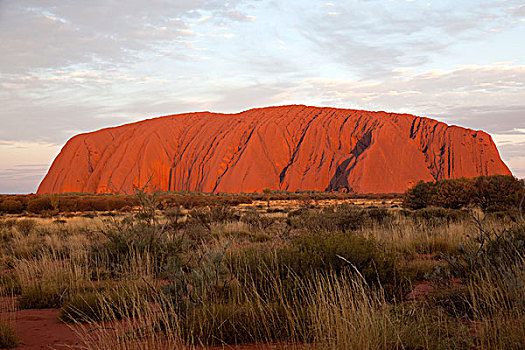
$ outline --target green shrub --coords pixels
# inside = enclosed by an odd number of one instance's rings
[[[108,200],[108,206],[109,210],[114,210],[119,211],[128,206],[133,205],[132,203],[127,201],[125,197],[119,196],[110,196]]]
[[[473,203],[473,194],[475,193],[474,180],[465,178],[458,179],[449,179],[440,181],[435,184],[432,199],[432,204],[441,207],[455,209],[459,209]]]
[[[184,312],[200,304],[206,303],[210,300],[216,301],[227,298],[231,292],[229,283],[232,279],[231,271],[225,260],[225,255],[228,245],[220,251],[206,251],[199,257],[197,262],[191,266],[186,266],[182,268],[170,270],[171,274],[169,278],[170,283],[163,290],[173,302],[177,310]]]
[[[69,196],[65,196],[60,198],[59,205],[60,212],[74,212],[78,211],[78,198]]]
[[[269,228],[273,224],[275,220],[267,216],[261,214],[256,210],[251,210],[244,213],[241,217],[241,221],[246,223],[251,226],[255,230],[261,230],[263,231]]]
[[[14,348],[17,346],[18,342],[18,338],[15,331],[13,326],[10,324],[4,321],[0,321],[0,348],[4,349],[5,348]]]
[[[500,278],[512,278],[504,275],[513,273],[508,269],[516,263],[524,261],[525,241],[525,226],[517,227],[510,229],[505,229],[498,231],[487,231],[482,227],[482,223],[477,223],[480,225],[478,234],[470,240],[463,246],[458,249],[458,254],[446,257],[449,267],[449,272],[456,277],[469,277],[482,270],[489,271],[495,275],[501,275]]]
[[[369,283],[381,282],[384,284],[393,282],[395,267],[392,260],[387,257],[379,248],[376,242],[359,235],[350,233],[321,233],[323,234],[301,236],[295,240],[293,246],[278,251],[278,256],[282,263],[293,270],[299,276],[309,271],[322,272],[334,271],[338,274],[347,269],[359,271]]]
[[[106,225],[101,231],[106,239],[92,246],[92,260],[103,260],[108,258],[110,265],[114,269],[113,273],[117,273],[120,267],[129,261],[129,259],[138,254],[151,256],[154,263],[153,272],[158,272],[165,268],[167,264],[179,264],[180,255],[182,251],[182,239],[173,234],[173,224],[160,222],[156,216],[157,201],[154,196],[140,192],[138,196],[141,204],[137,213],[120,218],[112,218],[106,221]],[[168,220],[174,219],[167,216]]]
[[[250,248],[231,254],[229,261],[229,266],[240,281],[251,281],[262,290],[268,291],[269,287],[265,283],[268,274],[276,274],[285,284],[298,278],[308,280],[320,273],[335,273],[339,275],[358,271],[369,284],[382,284],[389,294],[393,291],[393,287],[400,286],[397,266],[393,257],[385,253],[375,241],[353,233],[333,232],[303,235],[293,240],[292,244],[272,251],[255,248]],[[288,286],[292,289],[296,287],[292,284]]]
[[[417,210],[427,207],[431,203],[431,199],[433,195],[434,188],[433,183],[421,181],[406,191],[403,200],[403,205],[404,207]]]
[[[380,224],[384,224],[387,222],[391,221],[394,217],[394,215],[389,211],[385,208],[370,208],[366,210],[367,215],[370,219],[372,223],[373,222]]]
[[[233,231],[218,232],[211,235],[218,238],[220,237],[224,237],[232,239],[236,238],[237,239],[244,239],[250,242],[254,242],[254,243],[258,242],[260,243],[270,241],[272,238],[264,233],[246,231],[242,230],[237,230]]]
[[[342,206],[327,207],[321,211],[306,209],[290,212],[288,216],[287,222],[292,228],[299,229],[304,229],[310,232],[343,232],[351,230],[355,230],[363,225],[366,220],[366,215],[365,211],[361,209],[357,209],[347,205],[340,205]]]
[[[420,209],[430,206],[438,206],[446,208],[458,209],[466,206],[473,205],[477,206],[487,211],[504,211],[518,206],[522,197],[525,195],[525,188],[524,180],[519,180],[513,176],[501,175],[495,175],[493,176],[483,176],[475,178],[465,178],[440,180],[436,182],[420,182],[405,192],[403,203],[404,207],[412,209]]]
[[[96,196],[89,199],[90,205],[90,209],[94,211],[108,211],[109,209],[109,203],[107,198],[103,196]]]
[[[222,205],[220,206],[215,206],[208,208],[198,208],[191,210],[188,214],[188,225],[194,225],[196,224],[206,228],[210,232],[212,223],[223,223],[231,221],[235,221],[239,220],[239,216],[232,208],[227,206]]]
[[[512,176],[497,175],[493,176],[484,176],[476,178],[474,183],[475,189],[475,202],[483,209],[489,211],[505,211],[511,208],[518,207],[521,200],[525,193],[524,186],[525,188],[524,180],[518,180]]]

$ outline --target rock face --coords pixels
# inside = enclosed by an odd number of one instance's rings
[[[249,110],[238,114],[195,113],[167,116],[78,135],[69,140],[58,155],[38,189],[38,193],[62,193],[75,192],[106,193],[110,192],[131,193],[147,184],[149,190],[180,190],[210,192],[254,192],[267,188],[275,190],[343,190],[360,193],[387,193],[402,192],[417,181],[511,173],[499,156],[497,148],[488,134],[410,115],[294,105]]]

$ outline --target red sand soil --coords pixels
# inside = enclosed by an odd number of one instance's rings
[[[18,310],[16,307],[16,300],[12,297],[2,297],[0,300],[0,317],[5,320],[14,325],[19,342],[17,349],[71,349],[79,346],[79,339],[73,330],[67,325],[58,321],[59,309],[27,310]]]
[[[19,345],[16,349],[24,350],[45,349],[68,349],[81,348],[82,345],[79,338],[73,329],[68,325],[58,321],[59,309],[27,310],[14,310],[15,301],[11,298],[0,298],[0,312],[4,313],[9,312],[10,316],[9,318],[14,320],[15,324],[15,328],[20,341]],[[266,349],[279,350],[305,348],[304,346],[295,345],[273,344],[247,344],[245,345],[230,345],[206,347],[197,349],[204,350],[217,350],[221,349],[244,350],[259,350]],[[407,295],[407,300],[421,300],[425,299],[427,295],[435,290],[435,286],[430,282],[423,281],[416,284],[412,292]],[[460,288],[462,285],[462,281],[458,279],[453,279],[453,288]]]
[[[407,300],[416,300],[420,301],[425,299],[428,295],[435,291],[436,287],[432,282],[426,281],[421,281],[416,284],[413,289],[406,297]],[[452,288],[457,289],[464,287],[463,281],[458,278],[454,278],[451,280],[452,284]]]
[[[266,188],[274,190],[342,190],[360,193],[401,193],[420,180],[428,181],[452,178],[511,173],[501,159],[491,136],[484,132],[452,126],[430,119],[411,115],[295,105],[254,109],[237,114],[195,113],[167,116],[78,135],[69,140],[55,160],[39,188],[38,193],[86,192],[93,193],[133,193],[134,189],[149,185],[148,190],[182,190],[208,192],[258,192]]]
[[[59,309],[44,309],[42,310],[22,310],[16,311],[16,329],[20,342],[16,349],[23,350],[48,349],[68,349],[83,348],[79,338],[74,331],[67,325],[57,321]],[[276,350],[285,350],[298,349],[298,345],[266,344],[248,344],[244,345],[234,345],[214,346],[202,348],[196,348],[202,350],[217,350],[221,349],[242,350],[261,350],[265,349]]]
[[[13,320],[19,341],[18,347],[14,350],[58,349],[56,350],[69,349],[84,348],[81,341],[71,326],[58,321],[59,309],[25,310],[16,310],[15,306],[15,300],[12,298],[0,298],[0,313],[8,319]],[[305,347],[298,345],[272,344],[247,344],[243,345],[232,345],[214,346],[199,348],[195,348],[198,350],[217,350],[221,349],[242,350],[261,350],[265,349],[276,350],[291,350]]]
[[[51,348],[56,349],[68,349],[75,348],[75,346],[80,347],[79,339],[73,330],[67,325],[57,320],[59,309],[44,309],[42,310],[21,310],[16,312],[16,330],[20,341],[18,349],[47,349]]]

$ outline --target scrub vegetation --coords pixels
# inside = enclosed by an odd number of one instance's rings
[[[418,184],[405,195],[402,208],[389,197],[375,200],[375,205],[321,204],[316,196],[296,198],[294,205],[277,206],[268,193],[235,204],[221,195],[206,205],[184,205],[176,201],[167,201],[166,194],[147,194],[139,190],[125,211],[108,211],[87,217],[80,211],[70,213],[59,210],[51,215],[5,214],[0,220],[0,295],[16,298],[19,309],[60,308],[60,321],[73,326],[87,349],[133,349],[184,348],[231,344],[287,344],[292,348],[367,349],[522,349],[525,344],[525,226],[518,207],[524,184],[515,179],[494,177],[440,184]],[[0,323],[0,346],[14,346],[16,337],[11,324]],[[479,188],[481,182],[487,194],[465,200],[457,193],[462,186]]]

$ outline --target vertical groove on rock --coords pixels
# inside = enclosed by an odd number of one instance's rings
[[[88,169],[89,173],[93,173],[94,169],[91,160],[91,153],[86,141],[85,139],[84,142],[87,152],[87,160],[89,168]]]
[[[295,146],[289,161],[285,167],[283,169],[279,175],[280,183],[280,185],[282,185],[285,177],[287,169],[292,165],[295,159],[296,155],[300,148],[306,134],[311,124],[320,114],[321,113],[317,113],[313,118],[308,121],[306,126],[301,133],[300,139],[299,140],[296,146]]]

